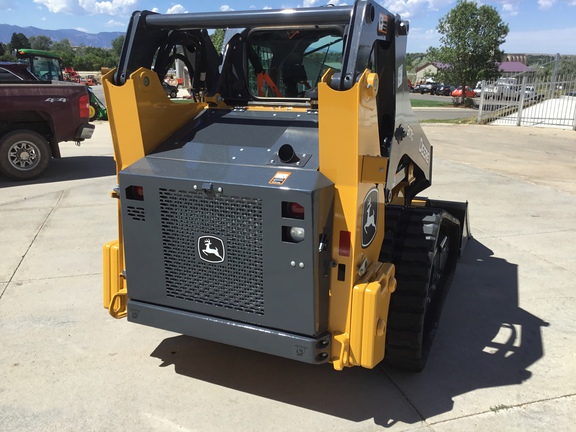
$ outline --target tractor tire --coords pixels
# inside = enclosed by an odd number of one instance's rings
[[[28,180],[36,178],[42,174],[48,167],[51,157],[51,153],[49,145],[45,138],[33,131],[23,129],[10,132],[0,139],[0,172],[6,176],[14,180]]]
[[[459,230],[459,221],[442,210],[429,208],[404,208],[389,205],[386,209],[386,235],[379,261],[394,263],[396,270],[397,287],[391,298],[386,337],[385,362],[396,367],[416,372],[421,371],[425,366],[439,322],[443,306],[453,275],[459,252],[458,242]]]
[[[98,115],[98,108],[94,103],[90,102],[89,109],[89,121],[92,122],[97,119]]]

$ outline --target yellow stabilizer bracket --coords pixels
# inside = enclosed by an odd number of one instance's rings
[[[364,278],[354,286],[352,298],[352,310],[350,318],[348,332],[335,335],[334,340],[339,346],[339,357],[333,360],[333,365],[336,370],[341,370],[346,366],[360,366],[371,369],[383,360],[385,351],[386,328],[391,294],[396,290],[395,268],[393,264],[387,263],[373,263],[368,269]]]
[[[122,274],[120,263],[120,252],[118,239],[107,243],[103,247],[103,306],[109,310],[110,315],[116,318],[122,318],[126,316],[126,281]]]

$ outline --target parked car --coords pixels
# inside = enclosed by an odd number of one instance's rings
[[[476,94],[470,87],[466,86],[465,93],[465,97],[470,98],[474,97],[477,95]],[[458,87],[452,91],[452,97],[462,97],[462,86]]]
[[[98,80],[94,76],[90,75],[86,77],[86,84],[89,86],[95,86],[99,84]]]
[[[455,89],[455,86],[453,86],[449,84],[442,84],[438,86],[437,86],[435,90],[434,94],[439,95],[446,96],[450,96]]]
[[[524,91],[525,97],[525,99],[530,99],[535,97],[536,96],[536,92],[534,87],[532,86],[526,86]]]
[[[474,89],[472,90],[475,92],[476,96],[480,96],[482,91],[482,81],[478,81]]]
[[[418,92],[422,94],[427,93],[434,94],[435,90],[436,90],[437,84],[433,82],[428,82],[424,83],[421,83],[415,86],[413,90],[411,91],[416,92]]]
[[[171,98],[176,98],[178,93],[178,88],[169,84],[165,82],[162,82],[162,85],[167,95]]]

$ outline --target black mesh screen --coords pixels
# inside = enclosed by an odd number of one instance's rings
[[[264,316],[262,229],[262,203],[260,199],[231,196],[218,196],[210,197],[200,191],[186,191],[162,188],[159,190],[166,289],[167,296],[202,304],[215,306]],[[210,235],[222,239],[226,250],[224,263],[209,263],[198,258],[197,238],[204,235]]]

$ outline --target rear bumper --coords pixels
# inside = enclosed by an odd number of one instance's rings
[[[130,299],[127,304],[128,308],[128,321],[163,329],[187,335],[278,356],[313,364],[325,363],[329,361],[330,345],[331,338],[329,333],[325,333],[315,338],[275,330],[263,327],[233,321],[162,306],[154,305]]]
[[[78,127],[78,128],[75,135],[75,140],[81,141],[82,140],[89,139],[92,137],[95,127],[94,125],[88,124],[83,124]]]

